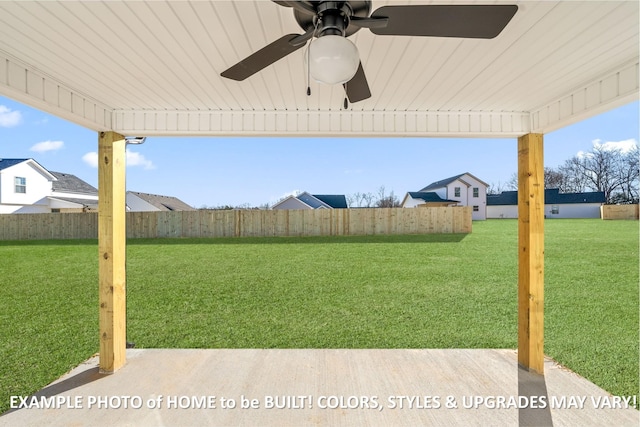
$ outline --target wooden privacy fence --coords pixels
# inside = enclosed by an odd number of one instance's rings
[[[420,208],[375,208],[300,210],[213,210],[158,212],[128,212],[127,217],[127,238],[192,237],[256,237],[352,235],[470,233],[472,228],[471,207],[424,207]],[[98,217],[95,213],[54,213],[50,214],[20,214],[0,215],[0,240],[69,239],[97,239]]]
[[[639,204],[630,204],[628,205],[601,205],[601,218],[604,220],[635,220],[639,219]]]

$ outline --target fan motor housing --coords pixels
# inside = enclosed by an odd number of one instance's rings
[[[371,10],[371,0],[364,0],[362,1],[328,1],[312,2],[315,4],[316,14],[304,13],[297,9],[294,10],[294,16],[298,24],[305,32],[313,29],[317,27],[317,36],[330,35],[339,35],[347,37],[360,30],[360,26],[350,25],[350,20],[353,16],[365,18],[368,17]]]

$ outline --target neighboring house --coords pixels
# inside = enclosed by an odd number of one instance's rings
[[[52,191],[52,182],[57,179],[48,171],[33,159],[0,159],[0,213],[37,212],[48,212],[48,204],[43,199],[50,195]]]
[[[82,212],[97,209],[98,190],[73,175],[59,172],[50,172],[33,159],[0,159],[0,213],[39,213],[62,212]]]
[[[458,204],[457,200],[442,199],[436,192],[419,192],[408,192],[400,205],[403,207],[431,207],[454,206]]]
[[[158,211],[195,211],[196,209],[175,197],[150,194],[137,192],[127,191],[126,194],[126,200],[127,210],[133,212]]]
[[[571,193],[559,193],[559,189],[545,189],[545,203],[544,210],[546,218],[600,218],[600,206],[604,204],[606,199],[603,192]],[[518,191],[504,191],[500,194],[487,196],[487,218],[518,218]]]
[[[272,209],[345,209],[348,207],[345,195],[312,195],[307,192],[304,192],[297,196],[290,196],[272,206]]]
[[[49,199],[49,205],[52,212],[80,212],[97,211],[98,207],[98,190],[94,187],[72,174],[57,172],[49,172],[57,178],[52,184],[52,193]]]
[[[425,187],[418,192],[413,192],[413,194],[428,193],[436,193],[439,198],[445,203],[451,204],[455,201],[458,206],[472,206],[472,220],[485,220],[487,216],[486,203],[487,205],[487,192],[488,184],[480,180],[469,173],[464,173],[448,178],[434,182]],[[417,207],[425,204],[425,198],[411,196],[412,193],[408,193],[403,200],[402,207]]]

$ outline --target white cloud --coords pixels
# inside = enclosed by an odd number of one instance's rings
[[[156,167],[151,160],[146,159],[141,153],[133,152],[128,149],[126,151],[126,162],[127,166],[141,166],[145,169],[155,169]],[[90,152],[85,154],[82,158],[83,161],[90,166],[97,168],[98,166],[98,153],[94,152]]]
[[[594,148],[598,148],[602,149],[606,151],[619,150],[623,153],[627,153],[633,150],[639,144],[634,138],[620,141],[608,141],[603,143],[598,139],[592,141]]]
[[[29,149],[32,151],[43,153],[41,152],[53,151],[61,149],[64,145],[64,141],[45,141],[35,144]]]
[[[155,169],[155,165],[153,164],[151,160],[146,159],[142,154],[136,152],[130,151],[128,148],[126,151],[126,158],[127,166],[141,166],[145,169]]]
[[[98,166],[98,153],[96,152],[89,152],[84,155],[83,154],[82,160],[87,164],[92,167],[97,168]]]
[[[22,116],[20,111],[13,111],[4,105],[0,105],[0,127],[11,127],[16,126],[20,124],[22,120]]]

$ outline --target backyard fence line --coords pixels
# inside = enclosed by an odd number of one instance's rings
[[[422,207],[418,208],[374,208],[295,210],[212,210],[157,212],[127,212],[126,217],[128,238],[195,237],[213,238],[220,237],[328,236],[349,235],[378,235],[470,233],[472,228],[471,207]],[[98,215],[94,213],[47,213],[43,214],[16,214],[0,215],[0,240],[90,239],[97,239]]]
[[[640,205],[636,204],[631,204],[627,205],[601,205],[601,218],[604,220],[639,220],[639,210]]]

